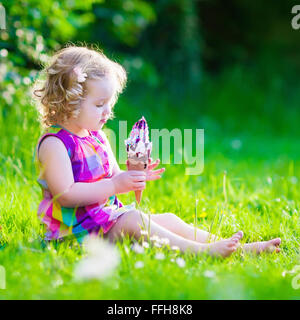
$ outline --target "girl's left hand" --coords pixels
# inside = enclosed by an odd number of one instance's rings
[[[159,165],[160,161],[160,159],[158,159],[154,162],[152,162],[153,160],[151,157],[149,160],[148,167],[146,171],[146,181],[152,180],[156,180],[161,178],[161,176],[159,174],[164,172],[165,170],[165,168],[163,168],[156,170],[152,170],[155,168]]]

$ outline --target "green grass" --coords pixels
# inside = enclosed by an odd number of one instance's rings
[[[300,263],[299,247],[300,173],[300,151],[298,138],[287,133],[274,135],[270,132],[255,134],[255,127],[268,120],[258,120],[254,126],[243,131],[223,131],[221,121],[214,121],[213,117],[200,117],[200,112],[190,103],[186,108],[199,115],[199,120],[189,115],[184,116],[181,109],[176,107],[170,112],[167,96],[162,94],[160,99],[166,108],[161,108],[162,116],[156,118],[150,102],[139,109],[135,108],[143,100],[127,98],[122,98],[116,109],[117,118],[110,128],[117,128],[117,119],[124,120],[128,111],[128,128],[143,112],[153,128],[167,127],[196,128],[200,123],[205,130],[205,168],[203,174],[196,176],[184,176],[184,165],[165,166],[167,170],[161,180],[148,183],[143,195],[142,208],[145,212],[173,212],[189,223],[194,224],[195,198],[199,199],[197,207],[197,226],[205,230],[217,231],[220,225],[222,210],[224,206],[223,173],[227,171],[226,191],[228,200],[227,209],[223,213],[220,234],[226,238],[239,229],[244,231],[243,242],[262,240],[278,237],[282,238],[281,253],[256,255],[236,253],[226,259],[214,259],[206,255],[179,254],[166,248],[146,248],[144,254],[137,254],[130,249],[130,242],[127,237],[123,243],[117,243],[121,256],[121,264],[110,279],[99,281],[76,282],[73,277],[74,267],[85,254],[75,241],[70,241],[45,245],[39,240],[43,235],[36,213],[41,194],[40,188],[35,181],[36,176],[32,160],[33,150],[40,133],[35,117],[36,113],[27,105],[11,107],[1,107],[0,120],[1,147],[0,158],[0,226],[0,264],[6,268],[6,290],[0,290],[0,299],[300,299],[300,291],[292,288],[292,279],[297,274],[289,272]],[[122,203],[131,203],[134,199],[134,193],[119,195]],[[179,256],[186,260],[186,266],[182,269],[172,260]],[[155,260],[155,254],[162,250],[166,256],[164,260]],[[237,139],[243,143],[239,149],[232,148],[232,141]],[[136,270],[135,265],[136,261],[143,261],[144,267]]]

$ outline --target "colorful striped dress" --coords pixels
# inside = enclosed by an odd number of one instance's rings
[[[103,203],[97,203],[85,206],[75,208],[63,207],[50,192],[46,181],[42,179],[42,169],[41,164],[38,159],[38,152],[41,142],[48,136],[54,136],[60,139],[64,143],[71,161],[74,178],[74,182],[95,182],[112,176],[112,165],[111,156],[107,148],[106,141],[101,130],[97,131],[89,131],[90,136],[84,137],[79,137],[63,128],[58,126],[54,126],[56,132],[48,132],[39,139],[36,150],[35,160],[40,174],[37,181],[42,189],[43,198],[38,207],[38,216],[45,228],[45,240],[61,239],[75,236],[79,243],[82,243],[84,237],[89,234],[94,233],[107,233],[117,220],[119,216],[126,212],[135,208],[135,203],[128,205],[123,205],[114,194]]]

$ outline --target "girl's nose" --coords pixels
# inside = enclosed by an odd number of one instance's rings
[[[103,114],[108,115],[109,114],[111,109],[109,105],[107,103],[103,111]]]

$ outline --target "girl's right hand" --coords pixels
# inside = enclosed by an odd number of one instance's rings
[[[116,175],[111,178],[114,185],[115,190],[115,194],[128,193],[126,192],[141,190],[145,189],[146,185],[146,172],[142,171],[131,170],[129,171],[124,171]]]

